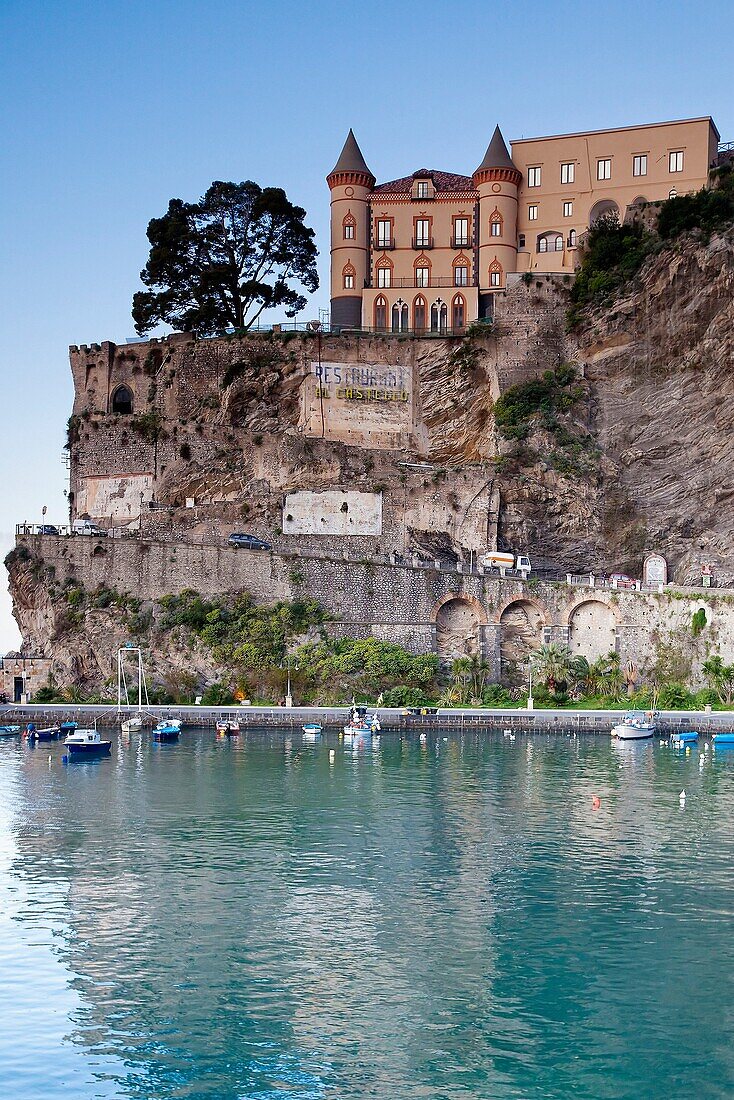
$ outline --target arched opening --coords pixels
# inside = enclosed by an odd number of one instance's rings
[[[537,241],[537,252],[542,253],[558,251],[563,251],[563,235],[557,231],[549,231],[538,236]]]
[[[431,326],[431,332],[445,332],[447,327],[447,305],[439,299],[431,305],[431,311],[430,320]]]
[[[452,304],[452,327],[454,331],[460,330],[465,327],[466,310],[465,301],[462,295],[459,294],[454,297]]]
[[[601,218],[610,217],[615,217],[619,219],[620,212],[617,203],[611,199],[601,199],[592,208],[589,215],[589,225],[592,225]]]
[[[490,287],[495,288],[500,288],[502,284],[503,268],[496,257],[489,266],[489,279]]]
[[[601,657],[605,656],[616,648],[616,621],[612,609],[600,600],[590,600],[582,603],[574,609],[569,618],[569,647],[572,653],[582,655],[591,663]]]
[[[129,415],[133,412],[133,393],[127,385],[123,384],[118,386],[112,394],[111,405],[111,410],[113,414]]]
[[[355,289],[355,282],[356,270],[350,261],[343,267],[343,289]]]
[[[544,621],[541,610],[528,600],[515,600],[505,608],[500,617],[500,649],[502,676],[506,682],[524,682],[525,673],[523,669],[530,657],[541,646]]]
[[[374,308],[374,328],[378,331],[385,331],[387,327],[387,301],[385,297],[381,295],[375,299]]]
[[[480,617],[478,611],[469,600],[458,597],[449,600],[441,606],[436,616],[436,634],[438,655],[444,659],[450,659],[477,654],[479,650],[479,635]]]
[[[399,299],[393,306],[391,311],[392,329],[393,333],[406,332],[408,329],[408,307],[406,302]]]
[[[413,305],[413,327],[416,332],[421,332],[426,330],[426,301],[424,297],[420,295],[415,298]]]

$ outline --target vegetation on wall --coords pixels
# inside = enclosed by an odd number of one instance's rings
[[[657,231],[663,240],[671,240],[686,232],[700,230],[707,236],[715,230],[734,223],[734,173],[731,164],[725,164],[711,172],[713,186],[698,191],[688,195],[677,196],[662,203],[657,222]]]
[[[576,383],[576,372],[572,366],[565,364],[546,372],[540,377],[510,386],[494,403],[494,417],[500,433],[505,439],[525,439],[529,433],[531,420],[537,416],[542,416],[550,430],[559,427],[553,418],[553,414],[569,411],[584,395],[584,388]]]

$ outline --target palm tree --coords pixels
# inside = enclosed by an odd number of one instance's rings
[[[531,659],[534,670],[551,694],[555,694],[559,684],[565,684],[571,679],[573,660],[569,647],[553,643],[540,646]]]
[[[725,666],[720,655],[716,654],[708,657],[703,664],[702,669],[710,686],[716,691],[722,703],[726,705],[731,705],[734,692],[734,665]]]

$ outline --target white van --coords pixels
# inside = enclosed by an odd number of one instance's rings
[[[73,521],[71,530],[73,535],[83,535],[97,537],[105,537],[107,532],[91,520],[85,519],[77,519]]]

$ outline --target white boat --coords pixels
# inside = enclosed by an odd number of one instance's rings
[[[5,737],[18,736],[21,731],[20,725],[2,725],[0,728],[0,738]]]
[[[620,740],[636,740],[652,738],[655,734],[657,727],[655,720],[655,714],[651,712],[629,712],[623,720],[612,728],[612,736]]]
[[[122,721],[121,728],[122,733],[128,734],[141,731],[143,724],[143,720],[139,717],[133,717]]]
[[[111,749],[111,741],[101,739],[98,731],[91,729],[78,729],[65,738],[64,744],[68,751],[70,757],[90,757],[110,754]]]
[[[220,720],[216,722],[216,730],[218,735],[223,736],[227,736],[238,735],[240,731],[240,723],[236,720]]]
[[[302,725],[303,736],[305,741],[320,739],[323,729],[322,724],[317,722],[307,722]]]

